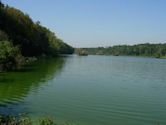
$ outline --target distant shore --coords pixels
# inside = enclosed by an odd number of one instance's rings
[[[119,45],[107,47],[88,48],[77,48],[75,49],[75,53],[78,53],[79,51],[80,50],[87,53],[87,54],[92,55],[104,55],[121,56],[133,56],[150,57],[162,59],[166,59],[166,43],[160,44],[156,44],[144,43],[146,44],[129,45]]]

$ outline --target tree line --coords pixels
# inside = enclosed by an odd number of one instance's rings
[[[59,54],[72,54],[74,51],[73,47],[65,43],[60,39],[51,31],[47,28],[41,25],[39,21],[35,22],[31,19],[29,15],[22,12],[22,11],[4,4],[0,1],[0,70],[5,64],[9,63],[13,64],[14,62],[16,63],[20,62],[18,61],[20,58],[21,61],[21,57],[25,57],[42,56],[42,55],[49,56],[55,56]]]
[[[123,55],[140,56],[146,56],[160,58],[165,58],[166,56],[166,43],[162,44],[155,44],[145,43],[145,44],[129,45],[119,45],[110,47],[106,47],[90,48],[81,48],[84,50],[88,52],[88,54],[97,55],[115,55],[113,56]]]

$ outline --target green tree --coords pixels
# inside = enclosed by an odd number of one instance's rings
[[[16,60],[19,55],[19,50],[18,48],[13,46],[11,42],[7,41],[0,41],[0,71],[7,70],[11,69],[16,68],[17,64],[16,62],[18,61]]]
[[[14,46],[20,45],[21,54],[24,56],[40,56],[44,54],[49,56],[53,55],[55,56],[56,55],[55,53],[59,54],[64,53],[66,54],[73,53],[73,48],[57,38],[53,32],[52,32],[47,28],[41,25],[39,21],[35,23],[33,21],[29,16],[30,15],[26,14],[19,10],[9,6],[8,5],[4,6],[1,5],[0,12],[0,26],[1,30],[7,34],[9,38],[12,42]]]

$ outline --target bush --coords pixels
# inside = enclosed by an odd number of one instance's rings
[[[0,71],[8,70],[11,69],[15,69],[18,65],[18,64],[22,63],[22,57],[19,51],[18,47],[14,47],[9,41],[0,41]]]

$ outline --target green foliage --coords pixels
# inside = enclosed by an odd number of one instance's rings
[[[51,118],[47,117],[48,118],[44,118],[39,121],[39,125],[57,125]]]
[[[10,69],[11,65],[15,66],[24,62],[24,58],[22,57],[30,57],[43,56],[41,55],[48,56],[57,56],[57,54],[71,54],[75,51],[72,47],[65,43],[61,40],[57,38],[55,34],[45,27],[41,26],[39,21],[35,23],[29,16],[29,15],[25,14],[21,11],[12,7],[7,6],[9,5],[4,5],[1,1],[0,3],[0,70],[2,70],[6,67],[8,69]],[[9,41],[11,42],[6,42]]]
[[[11,68],[16,68],[16,66],[20,58],[21,58],[20,55],[18,47],[14,47],[9,41],[0,41],[0,71],[3,70],[7,70]]]
[[[29,16],[30,15],[25,14],[19,10],[8,6],[1,5],[0,10],[0,30],[6,33],[11,41],[12,41],[14,46],[18,45],[20,46],[21,54],[24,56],[39,56],[44,54],[49,56],[59,54],[64,54],[73,53],[73,48],[57,38],[50,30],[42,26],[41,26],[39,21],[35,23],[32,20]]]
[[[0,116],[0,125],[32,125],[32,120],[31,122],[30,118],[26,117],[22,117],[21,115],[21,117],[7,116]]]
[[[40,119],[38,123],[32,121],[29,117],[23,116],[16,117],[10,116],[0,116],[0,125],[71,125],[73,124],[65,123],[62,124],[56,123],[56,121],[48,117],[42,118],[41,121]]]
[[[123,55],[140,56],[148,56],[152,57],[161,58],[166,56],[166,44],[151,44],[147,43],[145,44],[140,44],[131,46],[129,45],[121,45],[115,46],[104,48],[105,47],[93,48],[83,48],[90,54],[95,54],[100,55],[98,54],[111,55],[116,55],[114,56]]]
[[[9,41],[0,41],[0,63],[3,63],[8,61],[9,60],[13,60],[17,54],[18,52],[18,48],[14,47],[13,46]]]
[[[86,50],[82,49],[76,49],[75,52],[77,55],[83,56],[87,56],[88,54],[88,52]]]

